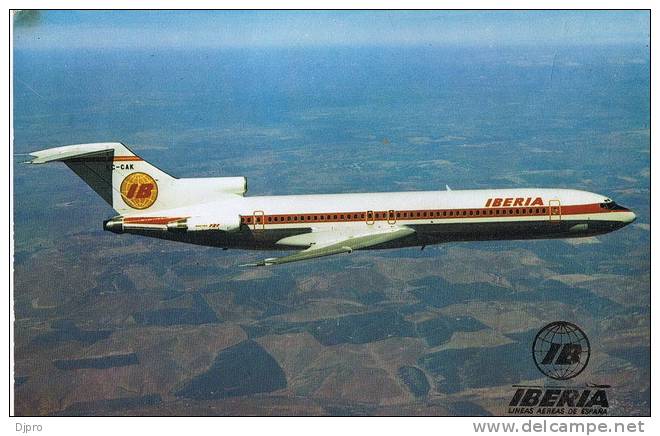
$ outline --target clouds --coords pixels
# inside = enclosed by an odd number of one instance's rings
[[[21,21],[15,21],[14,41],[16,48],[134,48],[283,47],[409,45],[472,45],[483,46],[556,44],[561,45],[579,45],[625,43],[647,44],[649,37],[649,14],[645,11],[152,11],[46,11],[38,14],[38,20],[30,20],[30,26],[21,25]]]

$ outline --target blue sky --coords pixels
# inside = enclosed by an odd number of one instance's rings
[[[97,47],[120,48],[273,47],[404,45],[463,45],[576,44],[647,43],[649,36],[649,13],[645,11],[371,11],[143,11],[46,11],[20,21],[14,28],[14,42],[16,48],[68,48]]]

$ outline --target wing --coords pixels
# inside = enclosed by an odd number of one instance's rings
[[[385,228],[358,234],[346,234],[331,232],[308,233],[291,237],[278,241],[279,245],[304,246],[310,246],[306,249],[288,256],[266,259],[257,263],[247,264],[241,266],[264,266],[282,264],[343,253],[349,253],[355,250],[367,248],[408,236],[416,232],[411,228],[399,226]]]

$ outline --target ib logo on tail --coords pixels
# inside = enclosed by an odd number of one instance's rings
[[[156,181],[148,174],[141,172],[134,172],[125,177],[121,184],[120,189],[121,197],[126,204],[132,208],[137,209],[146,209],[154,204],[158,196],[158,187]]]

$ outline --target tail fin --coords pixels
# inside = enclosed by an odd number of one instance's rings
[[[41,164],[56,161],[60,161],[64,163],[81,178],[99,195],[120,214],[134,212],[145,209],[156,210],[168,206],[159,201],[159,186],[164,187],[172,183],[176,179],[143,160],[121,143],[94,143],[92,144],[80,144],[48,149],[31,153],[34,158],[30,163],[35,164]]]
[[[63,146],[29,153],[35,158],[28,163],[41,164],[57,161],[63,162],[81,178],[99,195],[121,215],[147,213],[176,208],[209,201],[219,195],[243,195],[247,189],[247,183],[245,177],[229,177],[178,179],[171,176],[143,160],[122,143],[93,143]]]

